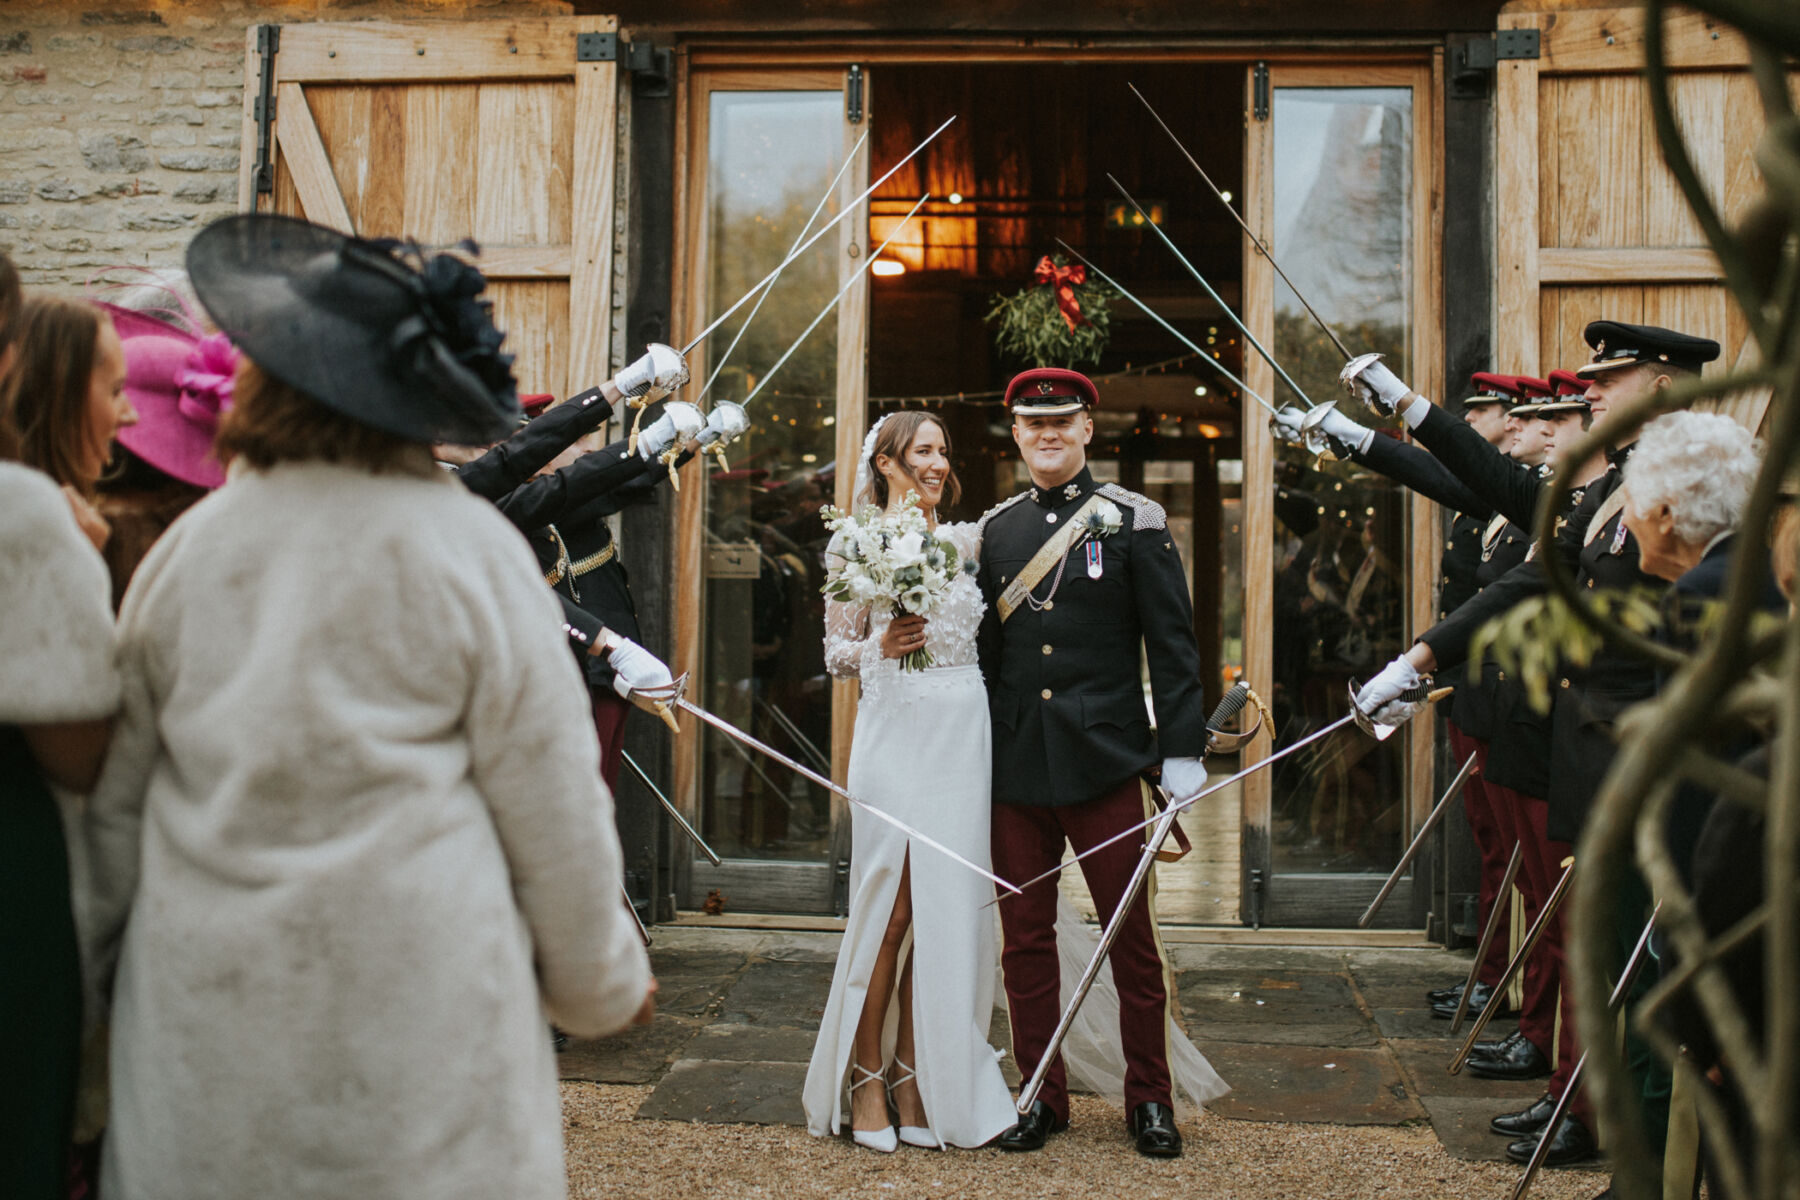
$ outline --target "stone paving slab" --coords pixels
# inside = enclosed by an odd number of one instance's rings
[[[685,1059],[674,1063],[638,1112],[638,1119],[706,1122],[724,1124],[764,1124],[803,1125],[805,1121],[801,1098],[806,1070],[804,1063],[763,1063]]]
[[[1393,1058],[1380,1049],[1255,1045],[1206,1041],[1199,1048],[1234,1091],[1211,1104],[1209,1111],[1234,1119],[1351,1125],[1392,1125],[1426,1118],[1425,1112],[1400,1076]]]
[[[659,1013],[650,1026],[632,1029],[607,1038],[592,1040],[572,1039],[556,1057],[560,1078],[612,1084],[645,1084],[657,1081],[686,1044],[702,1028],[699,1020]]]
[[[1432,1009],[1423,1007],[1405,1008],[1374,1007],[1373,1016],[1382,1038],[1441,1039],[1448,1045],[1458,1045],[1467,1034],[1468,1022],[1464,1023],[1463,1032],[1455,1038],[1450,1037],[1451,1021],[1436,1016]]]
[[[1493,1105],[1493,1112],[1507,1111],[1508,1107],[1521,1108],[1544,1092],[1545,1078],[1522,1081],[1482,1079],[1465,1070],[1452,1077],[1446,1067],[1455,1053],[1455,1044],[1447,1040],[1423,1040],[1393,1039],[1386,1043],[1420,1093],[1429,1096],[1481,1098]]]
[[[717,1023],[700,1030],[685,1050],[684,1057],[714,1061],[789,1063],[808,1063],[817,1032],[811,1030],[774,1029],[738,1024]]]
[[[719,1019],[730,1023],[815,1030],[819,1027],[831,982],[833,964],[813,962],[798,963],[757,961],[752,963],[724,994],[719,1005]]]

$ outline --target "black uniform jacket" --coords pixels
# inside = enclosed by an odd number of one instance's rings
[[[1182,565],[1161,506],[1115,485],[1097,485],[1085,468],[1069,485],[1026,492],[985,515],[978,579],[988,607],[977,638],[993,726],[993,801],[1022,806],[1064,806],[1093,800],[1167,757],[1201,757],[1206,745],[1204,701],[1192,609]],[[1119,532],[1097,538],[1100,578],[1090,578],[1086,544],[1069,551],[1059,584],[1054,566],[1032,593],[1042,607],[1024,603],[1002,624],[998,609],[999,596],[1045,542],[1100,489],[1122,514]],[[1158,728],[1151,728],[1140,680],[1140,648],[1148,662]]]
[[[1476,594],[1475,576],[1480,562],[1480,538],[1492,515],[1491,506],[1465,486],[1437,458],[1415,446],[1378,432],[1365,451],[1351,450],[1349,457],[1452,511],[1452,527],[1440,559],[1439,616],[1444,617]],[[1464,681],[1453,672],[1440,674],[1439,682],[1457,687],[1457,700],[1464,696]],[[1487,736],[1470,728],[1454,711],[1451,717],[1465,731],[1478,738]]]
[[[1522,684],[1492,661],[1482,664],[1478,681],[1468,681],[1452,700],[1461,725],[1466,703],[1469,723],[1483,729],[1489,750],[1483,772],[1487,781],[1542,800],[1546,793],[1550,747],[1550,717],[1532,708]],[[1523,562],[1532,540],[1530,531],[1508,520],[1498,533],[1484,539],[1483,557],[1476,581],[1484,588]]]

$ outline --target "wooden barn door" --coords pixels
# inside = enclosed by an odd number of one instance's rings
[[[1509,14],[1500,19],[1501,37],[1524,30],[1518,52],[1529,54],[1529,32],[1539,34],[1538,56],[1500,60],[1496,97],[1496,358],[1542,375],[1556,367],[1571,368],[1590,357],[1581,332],[1589,321],[1602,318],[1657,325],[1717,339],[1724,351],[1709,373],[1745,364],[1754,352],[1743,320],[1731,304],[1718,266],[1660,154],[1643,79],[1644,13],[1634,8],[1596,8],[1571,11]],[[1764,129],[1744,42],[1733,30],[1695,14],[1676,13],[1666,21],[1666,56],[1672,68],[1672,101],[1700,177],[1728,224],[1736,220],[1761,187],[1752,152]],[[1762,422],[1767,395],[1735,397],[1720,406],[1754,429]]]
[[[609,377],[614,299],[615,159],[619,149],[615,18],[536,18],[513,20],[323,23],[252,27],[248,40],[240,207],[291,214],[361,235],[407,237],[432,246],[473,237],[522,390],[565,396]]]

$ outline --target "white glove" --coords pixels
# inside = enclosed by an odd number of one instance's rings
[[[1288,405],[1271,417],[1271,427],[1277,435],[1293,445],[1303,444],[1301,425],[1306,413],[1295,405]]]
[[[613,688],[622,699],[630,700],[633,692],[651,688],[666,687],[673,683],[673,677],[667,665],[640,645],[629,639],[624,639],[607,653],[607,661],[614,671]]]
[[[1322,439],[1329,437],[1359,453],[1366,452],[1374,436],[1374,430],[1363,426],[1346,416],[1333,405],[1326,404],[1313,411],[1320,414],[1312,428],[1307,430],[1305,436],[1307,448],[1317,453],[1324,448]]]
[[[1391,415],[1397,411],[1401,403],[1413,394],[1410,388],[1380,361],[1381,354],[1363,354],[1349,361],[1340,373],[1340,381],[1353,397],[1360,399],[1381,413]]]
[[[641,430],[638,436],[637,452],[646,461],[651,461],[673,446],[685,443],[694,438],[705,425],[705,419],[698,408],[686,402],[672,401],[665,405],[661,415],[653,422]]]
[[[1205,787],[1209,776],[1200,757],[1179,757],[1163,759],[1161,779],[1163,789],[1168,792],[1173,802],[1179,803],[1197,796]]]
[[[740,404],[729,401],[720,401],[715,403],[706,416],[704,425],[695,438],[693,446],[694,450],[702,450],[715,444],[728,445],[744,434],[749,428],[749,419],[746,411]]]
[[[1392,726],[1403,724],[1427,705],[1424,699],[1401,701],[1401,695],[1418,687],[1424,679],[1403,654],[1393,660],[1363,686],[1353,699],[1355,707],[1376,724]]]
[[[624,396],[650,403],[664,397],[689,380],[689,369],[681,354],[669,346],[651,343],[641,358],[622,369],[612,381]]]

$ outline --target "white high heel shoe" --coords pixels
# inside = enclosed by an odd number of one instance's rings
[[[852,1128],[853,1140],[856,1145],[884,1154],[895,1152],[899,1146],[894,1127],[890,1124],[879,1130],[861,1130]],[[883,1081],[883,1075],[852,1063],[853,1081],[849,1090],[853,1094],[856,1089],[874,1081]],[[860,1073],[863,1077],[856,1080],[855,1073]]]
[[[908,1145],[921,1148],[942,1149],[941,1144],[929,1128],[901,1124],[898,1128],[898,1140]],[[890,1095],[894,1088],[916,1078],[916,1073],[912,1067],[896,1058],[893,1064],[904,1074],[899,1078],[891,1081],[887,1084]]]

